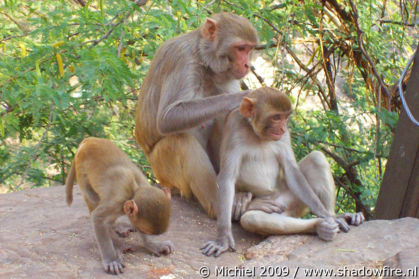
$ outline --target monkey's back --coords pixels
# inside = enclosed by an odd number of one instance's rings
[[[153,147],[160,139],[164,137],[157,128],[159,115],[160,111],[172,103],[184,99],[191,99],[192,96],[184,95],[189,91],[188,88],[195,86],[194,82],[197,78],[193,76],[187,76],[191,72],[199,72],[196,68],[200,67],[199,63],[196,63],[197,58],[199,30],[195,30],[171,39],[163,43],[156,52],[138,95],[138,102],[136,112],[136,121],[135,132],[136,140],[147,155],[151,152]]]
[[[142,180],[146,180],[144,176],[131,161],[127,155],[121,150],[110,140],[90,137],[83,140],[78,149],[74,159],[76,175],[78,183],[84,195],[89,194],[92,196],[97,195],[100,200],[112,195],[114,191],[123,193],[122,198],[132,195],[133,188],[138,187],[136,182],[138,175]]]

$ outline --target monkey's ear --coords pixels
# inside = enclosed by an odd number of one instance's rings
[[[241,103],[240,107],[240,111],[241,115],[247,118],[250,118],[254,116],[254,106],[256,102],[256,100],[251,98],[245,97],[244,97]]]
[[[202,28],[202,35],[203,37],[212,41],[215,39],[218,27],[218,25],[216,21],[212,19],[208,18],[204,24]]]
[[[138,214],[138,208],[134,200],[129,200],[125,202],[123,208],[125,214],[131,217],[132,217]]]
[[[166,196],[170,201],[171,199],[171,192],[169,188],[165,187],[162,188],[162,189],[164,192]]]

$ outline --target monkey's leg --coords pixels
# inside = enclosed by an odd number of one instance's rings
[[[86,178],[81,177],[79,182],[78,180],[79,188],[81,189],[82,195],[88,208],[90,213],[96,208],[100,200],[98,195],[91,186],[89,182]]]
[[[321,201],[332,216],[335,216],[335,186],[332,174],[331,173],[330,167],[323,153],[317,151],[313,151],[299,162],[299,165],[308,182],[320,199]],[[346,213],[337,217],[336,221],[339,225],[342,231],[346,232],[350,229],[348,225],[359,225],[364,222],[365,218],[361,212],[356,213]]]
[[[99,248],[102,258],[102,262],[106,272],[114,274],[118,274],[123,272],[124,265],[123,265],[116,252],[111,238],[110,229],[114,220],[111,220],[108,216],[110,209],[101,205],[92,211],[92,219],[96,237]]]
[[[337,233],[336,223],[330,223],[326,220],[321,218],[306,219],[296,218],[291,216],[287,216],[286,212],[282,214],[272,213],[267,213],[257,210],[252,210],[245,213],[240,220],[242,226],[245,230],[263,235],[277,235],[288,234],[311,233],[317,233],[320,238],[327,241],[333,240]]]
[[[263,235],[276,235],[287,234],[308,233],[312,233],[316,232],[316,227],[322,219],[317,218],[311,219],[302,219],[289,216],[282,214],[270,213],[266,213],[262,211],[256,210],[250,210],[245,213],[242,217],[240,221],[241,225],[245,230]]]
[[[305,233],[317,233],[320,238],[327,241],[331,240],[336,236],[338,229],[335,222],[331,223],[327,220],[322,218],[304,219],[298,218],[305,214],[308,210],[307,206],[300,201],[290,190],[285,190],[275,196],[277,196],[274,200],[275,203],[283,205],[284,209],[285,209],[283,213],[269,213],[259,210],[249,210],[243,215],[240,221],[243,228],[249,231],[264,235],[290,234]]]
[[[305,157],[299,162],[299,166],[307,181],[312,188],[315,193],[323,204],[328,212],[333,216],[335,215],[335,186],[332,174],[330,168],[329,164],[324,154],[318,151],[313,151]]]
[[[188,197],[193,193],[201,205],[211,218],[216,218],[216,174],[207,154],[194,136],[186,134],[169,135],[158,142],[148,157],[150,163],[151,163],[153,171],[160,183],[165,186],[174,187],[180,190],[182,195]]]

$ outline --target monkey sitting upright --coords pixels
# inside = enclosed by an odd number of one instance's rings
[[[145,247],[155,255],[170,254],[173,250],[173,245],[169,240],[159,243],[151,241],[147,235],[164,233],[168,228],[171,211],[170,202],[170,192],[151,186],[146,178],[130,160],[127,155],[123,152],[112,142],[108,140],[91,137],[83,140],[79,146],[66,181],[66,199],[69,206],[73,199],[73,184],[76,177],[84,199],[91,214],[97,241],[105,271],[112,274],[122,273],[124,266],[115,250],[110,231],[115,220],[122,215],[127,215],[132,226],[141,233]]]
[[[321,239],[329,241],[333,239],[339,231],[347,232],[350,225],[360,225],[364,220],[362,213],[346,213],[341,216],[335,216],[335,186],[328,162],[323,154],[318,151],[313,151],[298,163],[295,158],[287,125],[292,109],[291,101],[285,94],[274,89],[265,87],[254,91],[249,94],[242,100],[240,108],[232,111],[225,119],[220,152],[220,171],[217,177],[218,193],[218,200],[217,239],[206,243],[202,248],[203,254],[217,256],[230,248],[234,249],[235,244],[231,228],[232,211],[235,192],[250,192],[254,198],[244,211],[233,215],[234,219],[240,220],[242,227],[246,230],[264,235],[304,233],[316,233]],[[310,219],[301,219],[308,208],[318,217]]]

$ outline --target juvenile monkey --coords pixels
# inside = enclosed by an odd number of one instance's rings
[[[217,182],[219,186],[218,199],[217,239],[206,243],[201,249],[204,254],[217,256],[230,248],[234,250],[235,244],[231,229],[232,208],[235,190],[249,192],[255,197],[249,205],[246,212],[241,216],[236,216],[245,230],[265,235],[303,233],[317,233],[322,240],[332,240],[340,230],[347,232],[350,225],[360,225],[364,219],[362,213],[351,214],[347,213],[340,217],[335,217],[335,186],[328,162],[322,153],[318,151],[314,151],[297,163],[291,145],[290,134],[287,128],[288,119],[292,111],[291,102],[287,96],[272,88],[261,88],[252,92],[242,100],[240,108],[233,111],[226,117],[220,153],[220,171],[217,177]],[[306,213],[308,208],[319,218],[307,219],[299,218]],[[275,209],[282,208],[282,212]]]
[[[216,217],[216,182],[218,137],[214,136],[214,143],[209,143],[209,136],[213,129],[214,118],[239,106],[242,98],[248,92],[240,92],[240,80],[249,72],[251,52],[258,42],[258,37],[255,29],[247,19],[230,13],[220,13],[208,18],[198,29],[166,41],[157,51],[139,93],[135,129],[136,139],[146,155],[156,177],[162,185],[177,188],[183,196],[190,197],[194,195],[205,210],[212,217]]]
[[[102,262],[106,272],[113,274],[123,273],[124,266],[115,250],[111,235],[112,226],[117,218],[125,214],[133,227],[141,233],[146,248],[155,255],[170,254],[173,250],[173,245],[169,240],[159,243],[151,241],[148,235],[164,233],[168,228],[171,211],[170,202],[170,192],[164,191],[149,184],[146,178],[130,160],[127,155],[123,152],[112,142],[108,140],[91,137],[83,140],[79,146],[66,181],[66,204],[71,205],[73,198],[73,185],[76,177],[83,196],[91,215],[98,246],[102,257]]]

